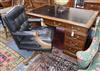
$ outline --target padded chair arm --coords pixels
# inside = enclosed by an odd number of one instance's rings
[[[37,22],[42,22],[44,20],[41,18],[28,18],[28,22],[30,23]]]
[[[38,32],[34,32],[33,35],[35,36],[35,40],[42,46],[40,47],[47,49],[52,47],[51,43],[47,43],[43,41],[40,37]]]
[[[23,31],[19,32],[13,33],[13,35],[20,36],[33,36],[33,32],[31,31]]]
[[[20,31],[16,32],[14,34],[14,32],[11,34],[18,36],[33,36],[34,35],[35,36],[36,31]],[[39,33],[39,35],[47,34],[45,32],[43,33]],[[53,34],[53,33],[52,32],[52,34]]]
[[[78,51],[76,54],[78,59],[85,61],[91,60],[92,58],[91,52],[83,51]]]

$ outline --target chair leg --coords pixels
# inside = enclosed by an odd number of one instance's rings
[[[25,65],[28,65],[30,60],[34,58],[38,53],[39,52],[33,51],[31,56],[23,62]]]
[[[6,40],[8,38],[7,29],[7,28],[4,23],[0,15],[1,22],[5,32]]]
[[[6,39],[8,38],[8,32],[6,27],[4,27],[4,28]]]

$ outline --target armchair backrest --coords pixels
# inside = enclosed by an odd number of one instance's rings
[[[97,17],[95,28],[96,29],[95,32],[95,36],[98,37],[99,41],[100,39],[100,17]]]
[[[95,25],[94,36],[93,36],[93,39],[92,42],[89,48],[85,51],[93,53],[94,56],[98,52],[98,50],[100,50],[99,45],[100,44],[100,17],[97,17],[97,20],[96,20],[96,25]],[[92,52],[92,51],[94,51]],[[94,53],[95,52],[95,53]]]
[[[94,34],[97,35],[99,41],[99,45],[100,43],[100,15],[98,18],[97,16],[96,27],[97,32]],[[100,44],[99,46],[98,51],[100,52]]]
[[[96,23],[95,30],[93,31],[95,31],[92,42],[88,49],[84,51],[78,51],[76,54],[76,55],[78,59],[78,63],[80,67],[80,68],[84,69],[87,68],[92,61],[95,56],[100,49],[100,17],[98,17]],[[89,71],[91,71],[90,69]]]
[[[11,32],[15,32],[21,30],[21,26],[22,24],[27,25],[27,18],[25,14],[25,11],[23,6],[15,6],[6,14],[7,15],[3,17],[4,22],[6,23],[8,24],[6,24]]]

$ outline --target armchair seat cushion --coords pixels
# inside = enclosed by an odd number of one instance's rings
[[[77,55],[78,63],[78,64],[81,69],[86,69],[84,68],[88,67],[92,60],[92,56],[93,57],[90,52],[79,51],[75,54]]]
[[[52,39],[53,32],[52,32],[54,28],[53,27],[43,27],[44,26],[36,27],[32,29],[31,34],[35,32],[38,32],[40,38],[43,42],[46,42],[46,43],[52,43],[52,41],[53,39]],[[31,48],[31,49],[29,48],[30,50],[44,50],[44,49],[49,50],[51,49],[51,47],[50,48],[47,47],[47,48],[44,48],[40,44],[39,42],[37,42],[35,38],[37,37],[33,35],[30,35],[30,36],[24,36],[20,42],[20,45],[23,45],[23,46],[29,46],[30,47],[30,46],[33,46],[33,48]],[[37,49],[34,48],[36,46]],[[24,48],[25,48],[25,47]],[[28,48],[27,49],[28,49]]]
[[[78,59],[80,59],[84,61],[86,61],[90,59],[91,59],[92,56],[90,52],[78,51],[76,54]]]
[[[92,61],[90,65],[87,69],[81,69],[77,71],[100,71],[100,52],[98,52],[93,59],[93,63]]]

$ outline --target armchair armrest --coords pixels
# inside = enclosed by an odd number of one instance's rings
[[[12,33],[13,35],[20,36],[32,36],[34,32],[32,31],[22,31],[18,32]]]
[[[38,22],[43,22],[43,19],[41,18],[29,18],[28,21],[29,23]]]
[[[36,32],[32,34],[35,36],[35,40],[42,46],[40,47],[47,49],[52,47],[51,43],[44,42],[39,35],[39,34],[40,33]]]
[[[49,36],[49,34],[52,34],[53,35],[53,32],[50,32],[49,30],[48,31],[42,30],[42,31],[39,31],[37,30],[37,31],[36,30],[32,30],[32,31],[17,31],[17,32],[14,32],[12,34],[17,36],[35,36],[35,34],[36,32],[39,32],[39,34],[41,36],[47,37],[45,35],[48,35]],[[49,31],[49,32],[48,32]],[[49,32],[50,32],[50,33]],[[51,37],[52,37],[52,36]]]
[[[22,31],[24,32],[20,32],[12,33],[17,36],[17,35],[20,36],[34,36],[35,40],[40,44],[42,48],[48,48],[46,49],[51,48],[52,44],[51,46],[51,43],[44,42],[39,35],[39,33],[38,32],[26,31]]]

